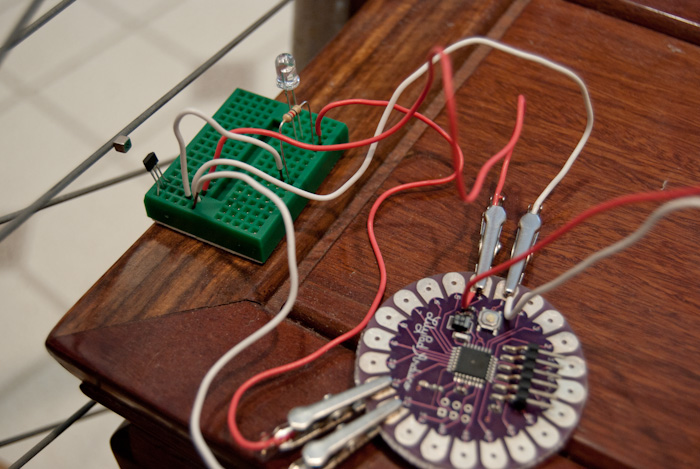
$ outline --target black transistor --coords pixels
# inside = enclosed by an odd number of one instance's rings
[[[160,181],[163,176],[163,174],[158,165],[159,160],[154,152],[151,152],[144,158],[143,163],[147,171],[151,174],[153,178],[156,183],[156,188],[158,194],[160,190]]]

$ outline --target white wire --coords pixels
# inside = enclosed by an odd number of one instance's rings
[[[219,165],[226,165],[235,167],[249,172],[283,189],[311,200],[315,200],[324,201],[326,196],[313,193],[296,187],[280,180],[272,176],[249,164],[237,160],[227,159],[218,159],[205,162],[196,172],[192,180],[193,195],[197,196],[200,192],[196,188],[201,188],[200,180],[202,179],[205,172],[211,167]]]
[[[191,108],[181,111],[176,117],[173,126],[173,130],[178,143],[180,154],[180,165],[184,192],[186,197],[190,197],[191,193],[188,174],[186,148],[186,144],[182,136],[180,129],[180,121],[187,115],[194,115],[204,120],[209,124],[220,134],[230,139],[252,144],[272,154],[275,159],[277,170],[282,171],[283,167],[283,163],[280,155],[276,149],[267,143],[255,138],[244,135],[236,134],[226,130],[217,122],[212,118],[201,111]]]
[[[271,176],[248,164],[236,160],[226,159],[211,160],[206,162],[199,168],[194,177],[200,176],[202,181],[204,178],[202,175],[206,169],[222,164],[234,166],[250,172],[283,189],[311,200],[322,201],[328,201],[336,199],[346,192],[364,173],[369,166],[375,153],[378,141],[370,145],[370,146],[362,164],[351,177],[336,190],[327,194],[317,194],[300,189]],[[383,128],[375,132],[375,136],[383,132]],[[193,187],[195,181],[193,177]]]
[[[583,261],[551,281],[523,295],[512,310],[512,316],[506,319],[511,319],[516,316],[526,303],[534,296],[543,294],[561,285],[594,264],[606,258],[631,246],[640,240],[663,218],[675,211],[683,209],[692,208],[700,209],[700,197],[695,196],[680,198],[666,203],[653,212],[636,231],[619,241],[595,253],[587,258]]]
[[[225,366],[242,351],[271,331],[287,317],[296,299],[298,291],[298,274],[295,247],[295,237],[292,217],[287,207],[281,199],[269,189],[259,183],[246,174],[230,171],[222,171],[202,177],[198,182],[220,178],[230,178],[242,180],[272,201],[280,211],[286,232],[290,287],[287,300],[276,316],[259,329],[236,345],[218,359],[205,375],[198,389],[193,406],[190,421],[190,432],[194,446],[207,466],[216,469],[222,468],[203,437],[200,426],[201,414],[206,395],[213,379],[221,370]],[[198,191],[200,187],[193,187]]]
[[[501,51],[542,65],[565,75],[575,81],[581,89],[587,114],[587,125],[579,142],[560,171],[540,195],[532,207],[533,213],[537,213],[544,201],[569,170],[588,140],[592,129],[594,118],[592,106],[587,88],[581,78],[569,69],[543,57],[517,49],[483,37],[472,37],[456,42],[445,49],[445,53],[449,54],[459,49],[472,45],[485,45]],[[327,194],[315,194],[298,189],[277,179],[258,172],[256,175],[286,190],[310,199],[320,201],[328,201],[337,198],[345,193],[364,173],[369,166],[376,152],[378,141],[371,144],[361,165],[351,177],[336,190]],[[391,113],[399,98],[406,88],[412,84],[427,71],[429,65],[423,64],[397,87],[384,110],[374,134],[376,136],[383,133]],[[179,132],[178,126],[180,115],[174,127],[180,148],[180,154],[184,155],[185,144]],[[183,185],[186,196],[190,196],[190,190],[187,184],[189,178],[183,177]],[[186,158],[181,158],[181,169],[183,175],[187,175]],[[220,132],[221,126],[216,130],[226,136],[233,135],[240,138],[240,135]],[[251,166],[247,165],[239,167],[252,172]],[[435,55],[432,60],[434,64],[439,61],[439,55]],[[196,111],[198,116],[205,118],[202,114]],[[258,139],[250,138],[255,142],[260,142]],[[218,164],[213,162],[207,168]]]
[[[587,87],[581,78],[573,71],[548,59],[535,54],[523,51],[487,38],[479,37],[471,37],[459,41],[447,47],[444,52],[449,54],[461,48],[473,45],[485,45],[523,59],[534,62],[561,73],[570,78],[578,85],[583,96],[587,117],[587,124],[578,144],[568,158],[561,170],[538,197],[532,207],[530,212],[538,213],[544,201],[565,176],[584,147],[592,130],[594,118],[592,105]],[[382,132],[390,113],[402,92],[428,70],[428,65],[424,64],[399,85],[390,99],[374,135]],[[435,55],[432,60],[434,64],[439,61],[440,55]]]
[[[290,278],[290,290],[288,300],[278,314],[267,324],[232,348],[212,366],[203,379],[195,399],[190,421],[190,431],[195,447],[208,467],[217,469],[221,467],[202,436],[200,426],[201,412],[208,389],[216,374],[231,360],[243,350],[276,327],[287,316],[295,301],[298,289],[298,280],[292,219],[287,208],[278,196],[245,174],[231,171],[224,171],[202,175],[209,168],[218,164],[225,164],[244,169],[267,181],[293,193],[314,200],[323,201],[332,200],[344,194],[364,173],[369,166],[376,151],[378,141],[371,144],[360,167],[344,184],[330,194],[315,194],[302,190],[278,180],[251,166],[238,161],[225,159],[208,162],[198,169],[193,180],[193,188],[197,194],[205,181],[224,177],[243,180],[274,202],[282,214],[287,235]],[[587,88],[581,79],[571,70],[542,57],[481,37],[473,37],[458,41],[445,49],[445,53],[449,54],[461,48],[473,45],[485,45],[521,58],[540,64],[572,78],[579,86],[583,95],[587,114],[587,125],[578,144],[560,171],[538,198],[532,208],[533,213],[538,213],[542,203],[567,173],[585,144],[591,132],[593,123],[593,112]],[[229,138],[250,143],[265,149],[274,155],[279,169],[282,170],[282,163],[278,153],[273,147],[257,139],[228,132],[212,119],[199,111],[188,108],[177,116],[174,123],[174,130],[180,149],[183,186],[186,196],[191,196],[186,160],[186,146],[179,129],[179,123],[186,114],[195,115],[205,120],[221,134]],[[395,105],[403,91],[427,71],[428,65],[424,64],[398,86],[394,92],[381,117],[375,132],[374,136],[381,134]],[[433,63],[438,63],[440,56],[432,57]]]

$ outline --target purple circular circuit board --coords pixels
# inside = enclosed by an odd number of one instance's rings
[[[504,279],[491,276],[468,310],[461,310],[460,299],[467,281],[474,273],[452,272],[422,279],[400,290],[384,302],[364,331],[357,350],[355,380],[358,385],[374,378],[392,376],[392,385],[366,403],[369,411],[388,399],[402,399],[403,406],[383,423],[381,433],[386,442],[406,460],[418,467],[471,468],[510,468],[534,466],[561,448],[577,426],[587,395],[587,370],[579,341],[562,315],[540,296],[533,297],[513,320],[504,319]],[[515,303],[528,290],[520,285],[515,293]]]

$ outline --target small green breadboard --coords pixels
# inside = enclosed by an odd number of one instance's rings
[[[193,200],[184,196],[179,158],[165,172],[158,188],[155,183],[145,195],[145,205],[148,216],[159,223],[239,255],[261,263],[265,262],[285,234],[281,214],[273,203],[242,181],[224,178],[213,180],[206,195],[202,196],[193,209]],[[287,104],[260,96],[237,88],[214,115],[214,119],[227,129],[253,127],[277,131],[282,117],[289,109]],[[315,192],[341,155],[340,151],[307,151],[285,144],[284,151],[290,182],[298,188]],[[277,178],[279,174],[272,155],[256,146],[246,143],[228,140],[220,157],[243,161]],[[207,124],[187,146],[187,165],[190,180],[201,165],[213,158],[220,134]],[[345,124],[325,117],[322,122],[322,145],[348,142],[348,130]],[[277,194],[288,207],[293,218],[297,218],[308,200],[286,191],[259,178],[253,178]],[[313,143],[308,112],[303,111],[300,116],[302,129],[297,128],[297,139],[309,143]],[[282,132],[295,139],[292,124],[285,124]],[[264,141],[279,149],[279,140],[262,137]],[[221,165],[216,170],[237,170],[233,167]],[[317,115],[311,114],[314,124]]]

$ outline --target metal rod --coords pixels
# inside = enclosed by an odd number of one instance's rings
[[[55,428],[44,438],[13,464],[8,469],[18,469],[23,466],[52,442],[62,433],[76,421],[78,420],[90,410],[96,403],[95,401],[91,400],[83,406],[65,421]]]
[[[29,6],[14,27],[0,49],[0,64],[2,64],[13,44],[20,35],[25,26],[29,21],[41,4],[43,0],[32,0]]]
[[[63,423],[64,422],[57,422],[55,423],[44,426],[10,437],[0,441],[0,447],[2,447],[27,439],[37,435],[51,431]],[[108,412],[110,410],[106,408],[102,408],[84,415],[81,420],[82,420]]]
[[[89,157],[30,205],[21,211],[21,213],[0,230],[0,242],[6,238],[35,213],[46,205],[49,201],[94,164],[111,149],[113,140],[120,135],[129,135],[159,109],[229,52],[292,0],[282,0],[250,26],[185,78],[125,127],[108,140]]]
[[[52,199],[43,206],[38,209],[41,210],[76,198],[136,177],[150,173],[142,167],[141,169],[130,172],[75,191],[58,196]],[[17,217],[23,211],[19,210],[0,217],[0,224],[6,223]],[[163,161],[162,164],[167,166],[173,162],[176,158],[171,158],[171,159]]]
[[[51,20],[74,2],[76,0],[63,0],[57,4],[38,19],[26,27],[17,34],[13,41],[6,46],[8,50],[15,47],[26,39]]]

